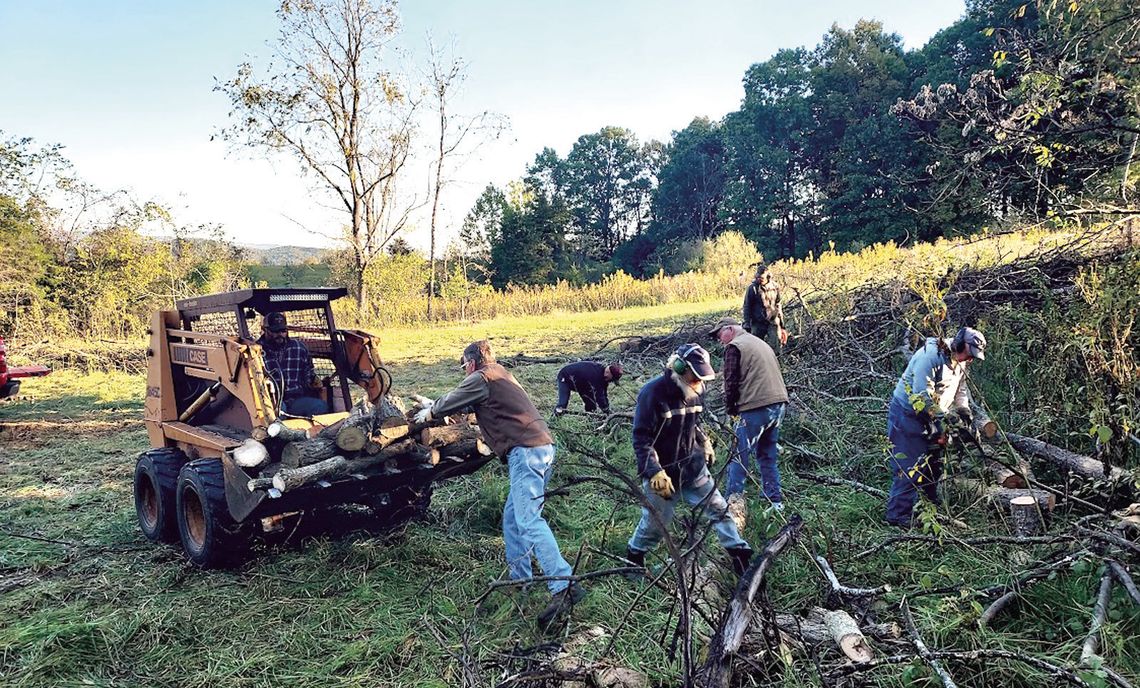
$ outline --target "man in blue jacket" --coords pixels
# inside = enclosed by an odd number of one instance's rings
[[[566,411],[571,391],[576,391],[583,401],[587,412],[599,410],[609,413],[608,384],[616,384],[624,372],[618,363],[603,364],[591,361],[580,361],[563,367],[559,372],[557,377],[559,393],[558,401],[554,412],[557,417]]]
[[[909,528],[919,491],[931,502],[940,503],[937,490],[943,469],[942,456],[946,442],[945,424],[964,424],[967,428],[972,420],[965,371],[970,361],[985,359],[986,339],[974,328],[962,327],[952,339],[927,338],[923,346],[912,356],[893,393],[889,407],[887,431],[891,446],[892,483],[886,507],[886,522],[899,527]]]
[[[638,566],[644,566],[644,558],[662,539],[677,506],[676,491],[690,506],[702,508],[704,517],[712,523],[720,543],[727,550],[738,576],[746,569],[752,554],[750,546],[741,536],[727,512],[727,503],[716,488],[708,467],[715,458],[711,444],[699,424],[706,381],[716,378],[707,351],[696,344],[687,344],[678,348],[668,361],[664,373],[643,386],[638,395],[633,422],[633,445],[645,496],[641,519],[628,543],[627,560]]]

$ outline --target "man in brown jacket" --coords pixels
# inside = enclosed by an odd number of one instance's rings
[[[727,494],[730,513],[741,529],[746,517],[744,493],[745,481],[754,455],[759,465],[764,494],[776,511],[783,510],[783,504],[777,460],[779,427],[783,419],[788,398],[784,382],[772,348],[758,337],[745,331],[737,320],[726,317],[709,333],[717,337],[724,347],[723,371],[726,411],[730,417],[739,417],[735,427],[736,449],[727,467]]]
[[[546,486],[551,476],[555,453],[550,432],[531,400],[510,372],[496,362],[488,341],[483,340],[467,345],[460,360],[466,377],[458,387],[434,401],[426,400],[414,419],[418,422],[441,418],[472,407],[485,439],[498,456],[506,462],[509,468],[510,488],[503,515],[503,532],[510,579],[524,580],[532,577],[532,558],[536,558],[545,576],[558,578],[547,582],[553,600],[539,616],[538,625],[544,630],[585,595],[583,586],[565,580],[572,575],[572,568],[562,556],[554,536],[542,513]]]

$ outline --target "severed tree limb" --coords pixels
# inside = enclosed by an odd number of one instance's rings
[[[1079,455],[1064,449],[1049,444],[1040,440],[1011,433],[1004,433],[1004,436],[1016,450],[1048,461],[1060,467],[1066,468],[1072,472],[1086,478],[1101,479],[1108,478],[1114,481],[1119,481],[1127,478],[1128,472],[1118,467],[1112,467],[1106,477],[1103,462],[1097,460],[1090,457]]]
[[[984,659],[1004,659],[1023,663],[1046,672],[1055,677],[1066,681],[1072,685],[1082,688],[1092,687],[1075,672],[1022,652],[993,649],[980,649],[965,651],[932,651],[929,656],[939,660],[962,661],[976,661]],[[910,653],[879,658],[861,664],[847,663],[829,671],[825,674],[826,679],[833,680],[861,673],[884,666],[910,663],[915,658]],[[1116,684],[1122,688],[1131,688],[1126,685]]]
[[[955,544],[965,546],[973,546],[993,544],[1011,544],[1022,545],[1055,544],[1075,541],[1079,539],[1076,535],[1066,534],[1027,537],[1013,536],[987,536],[963,539],[950,537],[940,537],[914,534],[892,536],[873,546],[857,554],[855,559],[861,559],[880,550],[901,542],[918,542],[941,545],[946,544]]]
[[[851,597],[862,597],[879,595],[885,592],[890,592],[892,588],[888,583],[874,588],[861,588],[845,586],[841,584],[826,558],[820,555],[815,555],[814,559],[820,567],[835,593]]]
[[[900,611],[905,621],[912,640],[921,657],[933,668],[945,688],[957,688],[955,683],[938,658],[933,655],[922,639],[919,633],[907,600],[904,596],[900,603]]]
[[[1140,545],[1122,537],[1091,528],[1077,526],[1076,530],[1080,533],[1097,540],[1118,546],[1130,551],[1135,555],[1140,555]]]
[[[793,515],[777,535],[771,539],[760,554],[741,577],[733,596],[710,643],[707,662],[699,669],[696,685],[727,688],[732,676],[731,661],[742,643],[749,624],[753,617],[752,603],[764,584],[765,573],[775,559],[798,535],[804,524],[801,516]]]
[[[888,496],[886,492],[877,488],[853,480],[805,472],[797,471],[796,475],[800,477],[816,483],[849,487],[884,499]]]
[[[984,628],[990,625],[996,617],[1003,610],[1018,596],[1017,590],[1011,590],[1001,596],[987,607],[978,619],[977,624],[979,628]]]
[[[1089,632],[1082,646],[1080,661],[1081,666],[1088,666],[1093,658],[1098,657],[1098,649],[1101,631],[1107,614],[1113,581],[1113,573],[1110,567],[1106,567],[1101,579],[1098,593],[1092,615]]]
[[[1119,583],[1124,587],[1134,604],[1140,606],[1140,591],[1127,571],[1119,562],[1110,559],[1105,561]]]

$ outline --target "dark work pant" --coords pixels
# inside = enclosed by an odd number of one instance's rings
[[[943,472],[943,462],[940,453],[928,453],[928,441],[922,436],[923,425],[913,413],[906,410],[900,402],[892,400],[888,417],[888,437],[890,441],[892,454],[889,463],[892,473],[892,481],[886,508],[886,520],[893,525],[910,526],[913,509],[919,498],[919,490],[930,502],[939,503],[937,488]]]
[[[571,392],[575,389],[570,379],[559,377],[558,382],[558,400],[556,406],[563,409],[567,408]],[[585,394],[581,394],[585,407],[585,411],[590,412],[596,410],[597,406],[592,390]]]

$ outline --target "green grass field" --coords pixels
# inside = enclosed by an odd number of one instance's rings
[[[24,386],[28,398],[0,405],[0,684],[7,686],[445,686],[462,684],[466,671],[491,686],[526,668],[525,651],[552,641],[532,625],[549,596],[540,588],[483,596],[489,583],[504,576],[500,518],[508,483],[498,463],[438,488],[427,518],[382,535],[361,531],[292,539],[258,549],[235,570],[203,572],[187,564],[177,549],[148,543],[137,530],[131,493],[133,460],[148,444],[141,420],[143,378],[125,374],[59,371]],[[870,611],[888,617],[900,598],[951,584],[966,592],[919,597],[911,603],[928,645],[964,649],[995,647],[1042,656],[1067,667],[1076,663],[1100,573],[1095,563],[1083,563],[1028,590],[1020,610],[985,632],[971,627],[980,610],[967,591],[1008,580],[1051,547],[970,547],[906,543],[861,557],[857,554],[893,533],[880,523],[883,502],[875,496],[798,479],[799,470],[853,477],[885,490],[888,480],[881,415],[811,399],[808,411],[790,418],[783,432],[786,453],[781,457],[787,503],[807,521],[803,536],[770,572],[769,593],[777,609],[795,612],[823,603],[825,588],[809,554],[826,553],[847,585],[894,586]],[[462,379],[456,360],[466,342],[489,336],[500,355],[584,357],[616,337],[664,333],[693,318],[708,321],[738,307],[731,301],[495,320],[477,324],[381,331],[382,351],[395,376],[397,393],[439,394]],[[576,650],[580,656],[599,658],[616,630],[607,660],[646,672],[654,685],[676,685],[681,663],[668,653],[674,613],[671,595],[611,577],[592,581],[587,599],[576,608],[564,637],[581,638],[585,628],[604,632]],[[637,520],[638,508],[607,489],[587,483],[548,503],[547,516],[565,554],[583,571],[610,568]],[[583,417],[570,416],[553,423],[560,447],[554,484],[591,471],[591,452],[634,470],[628,425],[599,430]],[[1140,612],[1117,590],[1104,634],[1106,663],[1134,681],[1140,673]],[[960,686],[1050,686],[1045,675],[1005,662],[952,666]],[[1005,526],[972,499],[952,494],[950,512],[968,526],[950,535],[1005,534]],[[518,366],[514,372],[544,413],[554,407],[556,362]],[[927,666],[917,661],[867,674],[866,680],[880,686],[937,686]],[[629,373],[612,397],[616,410],[631,410],[637,388],[658,371],[658,360],[627,360]],[[783,524],[782,516],[763,517],[755,487],[750,487],[753,515],[746,537],[757,546]],[[810,660],[799,652],[775,685],[819,685]],[[907,651],[904,641],[876,645],[881,655]],[[820,453],[823,461],[792,452],[792,444]],[[794,378],[804,361],[791,357],[787,377]],[[968,474],[979,469],[964,461],[950,470]],[[885,396],[890,382],[880,381],[868,391]]]

